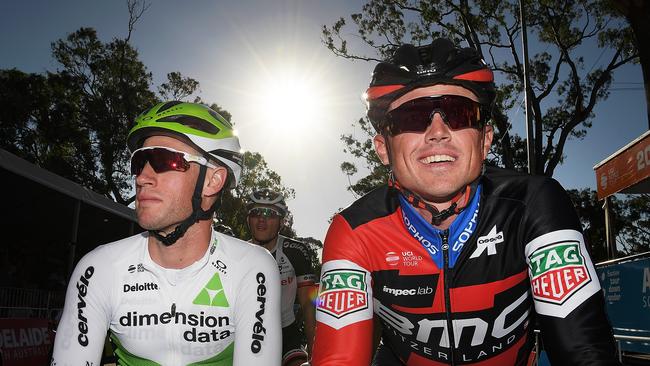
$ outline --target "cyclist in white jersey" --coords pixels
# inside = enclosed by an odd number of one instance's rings
[[[308,354],[302,347],[303,342],[299,323],[296,318],[294,310],[294,303],[298,302],[301,307],[304,323],[304,334],[307,341],[307,351],[311,353],[315,322],[315,309],[309,292],[314,290],[315,276],[307,248],[305,244],[286,237],[279,234],[288,211],[283,195],[268,189],[262,189],[252,193],[249,197],[247,222],[252,236],[251,241],[269,250],[276,260],[280,273],[282,299],[281,303],[282,313],[282,366],[296,366],[308,361]]]
[[[128,146],[132,152],[131,169],[136,185],[136,211],[139,225],[149,231],[95,249],[81,259],[73,273],[68,286],[65,305],[55,340],[52,365],[99,365],[105,338],[108,330],[120,365],[279,365],[281,346],[280,299],[279,275],[275,262],[266,250],[212,230],[212,216],[219,203],[222,191],[235,186],[242,169],[239,142],[231,126],[224,118],[208,107],[195,103],[167,102],[161,103],[142,113],[129,133]]]

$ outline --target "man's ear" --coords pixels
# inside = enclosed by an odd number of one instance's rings
[[[223,188],[226,182],[227,178],[227,168],[220,166],[214,168],[209,168],[206,174],[203,190],[203,196],[214,196],[220,192]]]
[[[483,140],[483,157],[484,161],[487,157],[493,140],[494,133],[494,130],[492,125],[487,125],[484,127]]]
[[[390,164],[389,153],[388,142],[385,136],[378,134],[373,139],[375,150],[383,165],[388,165]]]

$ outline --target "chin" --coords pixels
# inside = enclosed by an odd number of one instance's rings
[[[159,218],[152,217],[148,217],[145,215],[138,215],[138,223],[142,228],[147,230],[164,231],[169,225],[160,222]]]

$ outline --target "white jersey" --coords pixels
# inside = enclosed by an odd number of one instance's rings
[[[153,262],[148,251],[148,234],[144,233],[96,248],[81,259],[71,277],[67,292],[64,310],[56,334],[52,365],[99,365],[107,330],[117,348],[116,353],[122,365],[186,365],[191,364],[212,365],[279,365],[281,360],[280,283],[276,262],[265,249],[213,231],[211,244],[203,257],[188,267],[181,269],[166,269]]]

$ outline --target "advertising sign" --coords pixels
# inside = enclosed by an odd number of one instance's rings
[[[48,327],[48,319],[30,319],[26,318],[10,319],[4,319],[0,318],[0,348],[3,366],[15,366],[44,365],[48,364],[50,353],[54,338],[53,333]]]
[[[606,309],[615,334],[619,335],[639,337],[650,337],[650,254],[628,260],[620,261],[609,264],[607,262],[597,266],[597,272],[604,292],[606,303]],[[630,351],[650,354],[650,342],[638,341],[621,341],[621,348],[625,351]]]
[[[626,189],[649,178],[650,178],[650,131],[648,131],[604,161],[593,167],[596,173],[598,198],[602,200],[608,196]]]

